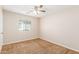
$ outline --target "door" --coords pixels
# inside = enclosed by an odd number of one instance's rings
[[[3,31],[3,18],[2,9],[0,5],[0,53],[1,51],[3,40],[3,33],[2,35]]]

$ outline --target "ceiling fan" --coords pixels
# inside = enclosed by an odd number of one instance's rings
[[[37,16],[38,15],[41,13],[45,13],[46,11],[45,9],[44,11],[44,6],[42,5],[37,5],[39,6],[34,6],[32,11],[31,9],[28,13],[34,12]]]

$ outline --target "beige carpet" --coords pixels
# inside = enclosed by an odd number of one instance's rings
[[[32,39],[34,40],[30,40],[16,43],[5,45],[2,47],[2,52],[0,53],[5,54],[77,54],[78,52],[68,49],[63,47],[49,42],[41,39]]]

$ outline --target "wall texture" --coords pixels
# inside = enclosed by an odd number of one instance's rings
[[[0,52],[2,47],[3,41],[3,33],[2,35],[3,29],[3,16],[2,7],[0,5]]]
[[[58,43],[62,45],[72,49],[79,50],[79,46],[78,48],[79,42],[79,8],[75,8],[77,7],[73,8],[59,12],[52,14],[41,19],[40,25],[41,27],[41,36],[42,38],[52,42]]]
[[[4,19],[4,44],[7,44],[16,42],[30,39],[37,38],[38,38],[39,34],[38,35],[39,31],[38,29],[39,25],[39,19],[32,17],[27,16],[16,13],[8,11],[3,10],[5,11],[3,11]],[[18,31],[18,25],[17,27],[18,21],[19,20],[23,20],[21,19],[25,20],[23,19],[30,20],[31,20],[32,26],[31,25],[31,30],[26,32],[22,32]]]

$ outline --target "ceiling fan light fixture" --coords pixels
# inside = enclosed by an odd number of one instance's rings
[[[33,6],[35,7],[31,10],[33,11],[27,12],[36,16],[44,15],[46,11],[43,5],[39,5],[37,6]]]
[[[35,10],[33,11],[34,15],[38,15],[37,14]]]

